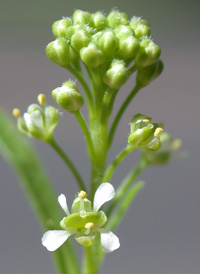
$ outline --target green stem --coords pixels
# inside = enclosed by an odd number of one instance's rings
[[[133,186],[132,187],[124,198],[122,202],[113,217],[109,219],[109,223],[107,224],[107,228],[113,232],[120,223],[125,215],[126,212],[130,206],[131,203],[139,191],[146,185],[142,181],[137,183]]]
[[[135,169],[123,180],[121,184],[118,188],[117,190],[114,198],[110,204],[107,210],[106,214],[108,218],[112,213],[116,206],[125,194],[129,188],[135,180],[139,175],[147,166],[146,162],[145,162],[141,159]]]
[[[125,149],[120,152],[109,167],[108,168],[104,177],[103,181],[105,182],[109,182],[117,166],[123,161],[125,157],[135,149],[135,147],[131,146],[128,145]]]
[[[73,163],[56,142],[53,138],[48,142],[52,147],[59,155],[64,161],[67,165],[74,176],[81,190],[85,190],[86,192],[86,187],[81,176]]]
[[[95,155],[93,142],[91,136],[86,122],[81,112],[79,111],[75,112],[74,114],[81,128],[85,138],[87,146],[88,152],[90,159],[94,159]]]
[[[133,98],[141,88],[139,85],[136,85],[134,88],[125,100],[122,105],[114,120],[109,133],[108,138],[108,149],[111,146],[114,136],[116,130],[118,125],[121,118],[124,113],[124,112]]]

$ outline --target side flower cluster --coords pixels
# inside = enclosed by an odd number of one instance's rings
[[[90,200],[86,198],[88,193],[81,191],[75,199],[72,205],[71,214],[69,211],[65,195],[61,194],[58,198],[58,202],[64,211],[67,215],[67,217],[65,217],[61,220],[60,224],[63,230],[52,230],[48,231],[43,235],[42,240],[42,244],[50,251],[54,251],[60,247],[71,235],[75,235],[75,240],[80,244],[86,247],[90,246],[93,242],[98,233],[100,234],[101,244],[104,252],[107,253],[111,252],[119,248],[120,245],[118,237],[112,232],[102,228],[106,224],[107,218],[104,212],[99,210],[104,203],[110,200],[114,197],[115,193],[113,186],[109,183],[102,183],[98,188],[94,196],[93,207]]]
[[[104,82],[107,86],[113,89],[119,89],[127,80],[133,71],[128,69],[129,64],[135,61],[135,70],[139,70],[142,75],[147,74],[148,79],[141,85],[145,85],[157,77],[162,71],[163,65],[159,59],[161,52],[160,47],[154,43],[150,36],[150,27],[148,22],[138,17],[129,18],[127,14],[116,10],[111,11],[107,16],[101,12],[91,13],[80,10],[76,10],[71,18],[67,17],[53,23],[52,30],[56,40],[49,43],[46,48],[46,53],[48,58],[60,66],[65,67],[71,64],[76,67],[80,60],[83,62],[88,69],[99,68]],[[148,70],[142,70],[154,64],[156,64]],[[149,79],[149,70],[151,71],[150,80]],[[137,78],[141,81],[140,75]]]

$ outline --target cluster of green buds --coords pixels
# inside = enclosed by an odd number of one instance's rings
[[[103,81],[109,87],[113,89],[117,89],[121,87],[135,70],[138,70],[138,81],[145,75],[146,80],[142,85],[146,85],[158,76],[162,71],[163,66],[159,60],[161,52],[160,48],[152,40],[150,36],[150,27],[148,22],[139,17],[133,17],[130,19],[127,14],[116,10],[111,11],[107,16],[101,12],[91,13],[80,10],[76,10],[71,18],[67,17],[53,23],[52,30],[56,40],[47,44],[46,51],[47,56],[50,60],[63,67],[67,67],[72,64],[76,67],[80,60],[83,62],[87,69],[93,69],[99,67]],[[130,69],[129,66],[134,60],[134,69]],[[154,63],[155,66],[151,67]]]
[[[161,145],[160,149],[156,151],[142,150],[142,157],[148,165],[162,165],[168,163],[173,156],[177,153],[178,154],[177,150],[178,151],[182,144],[182,141],[179,139],[174,139],[169,133],[165,132],[164,132],[160,135],[160,139]]]
[[[58,123],[59,119],[59,113],[58,109],[57,109],[52,106],[48,106],[46,103],[45,95],[43,94],[39,94],[38,97],[38,101],[40,105],[36,104],[32,104],[27,108],[27,112],[25,112],[22,117],[18,108],[13,109],[13,114],[17,119],[18,117],[18,127],[19,131],[26,135],[30,137],[33,137],[44,141],[48,141],[52,138],[54,130]]]
[[[152,150],[156,150],[160,148],[161,143],[160,139],[160,135],[163,131],[163,129],[156,123],[151,123],[151,118],[142,114],[136,114],[133,118],[131,122],[130,129],[130,134],[128,138],[128,142],[130,146],[132,146],[136,148],[138,147],[144,149]]]

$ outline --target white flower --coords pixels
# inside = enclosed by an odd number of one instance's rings
[[[48,231],[43,235],[42,240],[42,244],[50,251],[54,251],[60,247],[71,235],[75,234],[75,238],[77,242],[84,246],[90,246],[98,233],[100,234],[102,248],[105,253],[111,252],[119,248],[120,245],[118,237],[112,232],[102,228],[102,226],[106,223],[107,219],[106,215],[103,211],[99,211],[100,207],[106,202],[110,200],[114,197],[115,193],[113,186],[109,183],[102,183],[98,188],[94,196],[93,209],[91,203],[86,197],[87,195],[85,191],[81,191],[78,196],[74,201],[72,207],[72,213],[70,214],[67,204],[66,196],[62,194],[58,197],[58,201],[60,205],[67,215],[67,217],[63,218],[60,223],[61,227],[65,230],[52,230]]]

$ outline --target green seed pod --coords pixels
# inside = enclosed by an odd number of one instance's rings
[[[72,25],[72,21],[71,18],[66,17],[61,20],[59,20],[53,23],[52,27],[52,31],[56,38],[57,37],[66,37],[66,31],[68,27]]]
[[[94,43],[90,43],[87,47],[82,48],[80,51],[80,55],[81,59],[87,66],[92,67],[97,67],[105,62],[105,57],[102,51],[99,49],[97,47]]]
[[[118,46],[118,41],[113,31],[111,30],[105,30],[98,41],[98,45],[99,47],[105,55],[109,55],[110,57],[114,56],[116,50]]]
[[[139,41],[133,36],[128,36],[128,37],[120,39],[119,42],[118,56],[121,60],[122,59],[126,60],[130,58],[135,58],[136,55],[139,49],[140,45]]]
[[[81,48],[85,47],[89,44],[90,40],[90,35],[84,30],[78,30],[77,32],[72,35],[71,40],[71,45],[75,50],[79,52]]]
[[[146,86],[152,82],[152,81],[158,77],[159,77],[163,70],[164,66],[162,61],[160,60],[156,61],[156,62],[149,66],[143,67],[145,68],[140,68],[137,70],[136,83],[143,87]]]
[[[106,28],[108,23],[107,24],[107,19],[103,14],[102,12],[97,12],[93,14],[92,17],[92,24],[94,28],[98,31],[102,30]]]
[[[83,106],[84,102],[82,95],[78,92],[78,90],[76,86],[72,81],[67,81],[69,82],[65,82],[62,87],[59,87],[53,90],[52,92],[52,96],[53,98],[57,103],[59,105],[64,109],[72,113],[77,111]]]
[[[87,24],[86,25],[91,23],[91,19],[92,15],[88,12],[87,12],[80,10],[76,10],[73,15],[73,18],[74,24],[79,24],[83,25]]]
[[[161,54],[161,49],[149,38],[144,38],[141,42],[140,44],[140,48],[136,58],[136,65],[139,67],[144,67],[149,66],[158,60]]]
[[[157,150],[160,146],[160,139],[159,135],[162,133],[163,129],[159,127],[159,125],[155,123],[151,123],[151,118],[141,114],[136,114],[133,118],[131,122],[130,130],[130,134],[128,138],[128,142],[130,146],[137,147],[145,149],[153,150]]]
[[[58,65],[64,67],[68,65],[70,61],[69,58],[69,46],[67,40],[64,38],[59,38],[54,41],[49,43],[46,47],[46,54],[49,59]]]
[[[89,212],[93,211],[92,210],[91,201],[86,198],[83,199],[79,197],[75,198],[75,199],[72,205],[71,212],[74,213],[79,213],[84,210],[84,211]]]
[[[114,11],[110,12],[107,18],[108,22],[108,24],[111,28],[115,28],[116,26],[123,25],[128,25],[129,21],[129,18],[127,14],[125,13],[120,12],[116,10],[112,10]]]
[[[107,71],[103,78],[103,81],[111,88],[115,89],[119,89],[127,80],[129,76],[129,74],[128,70],[125,65],[123,61],[117,60],[116,60],[112,62],[111,65],[110,69]]]

